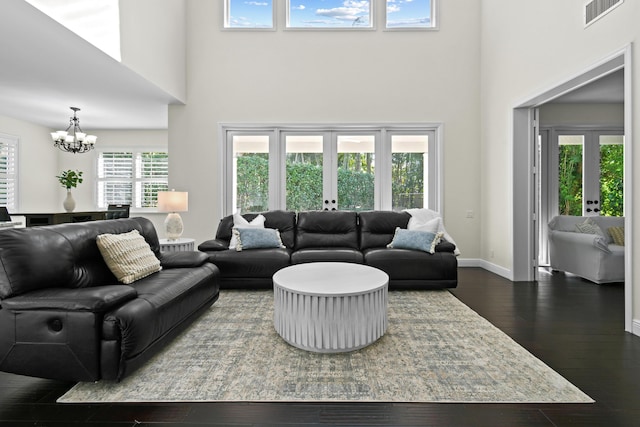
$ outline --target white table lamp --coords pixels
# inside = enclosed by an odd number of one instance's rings
[[[188,192],[183,192],[173,190],[169,191],[158,192],[158,210],[162,212],[169,212],[164,222],[167,240],[175,240],[179,239],[183,232],[183,222],[178,212],[184,212],[188,211]]]

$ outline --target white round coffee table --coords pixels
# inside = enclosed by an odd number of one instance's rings
[[[291,345],[305,350],[317,352],[347,352],[362,348],[373,343],[385,333],[387,327],[388,275],[382,271],[375,268],[360,264],[333,262],[318,262],[293,265],[280,270],[273,275],[274,293],[274,326],[279,335]]]

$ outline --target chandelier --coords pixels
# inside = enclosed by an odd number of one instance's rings
[[[69,126],[63,131],[52,132],[51,135],[55,147],[58,147],[60,150],[73,153],[84,153],[93,149],[98,137],[94,135],[88,135],[81,130],[79,123],[79,119],[76,114],[81,108],[71,107],[69,108],[74,111],[73,115],[70,119]]]

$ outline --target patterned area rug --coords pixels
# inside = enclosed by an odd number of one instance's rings
[[[398,291],[389,293],[389,325],[386,334],[371,346],[350,353],[322,354],[308,352],[289,345],[276,333],[273,324],[273,291],[223,291],[211,309],[146,365],[121,382],[79,383],[57,401],[67,403],[110,402],[205,401],[352,401],[417,402],[509,402],[590,403],[594,401],[447,291]]]

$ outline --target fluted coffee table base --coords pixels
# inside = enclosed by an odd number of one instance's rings
[[[387,274],[375,268],[359,264],[324,262],[318,263],[299,264],[282,269],[273,276],[274,286],[274,326],[279,335],[291,345],[305,350],[317,352],[347,352],[362,348],[376,341],[385,333],[387,326],[387,300],[388,278]]]

